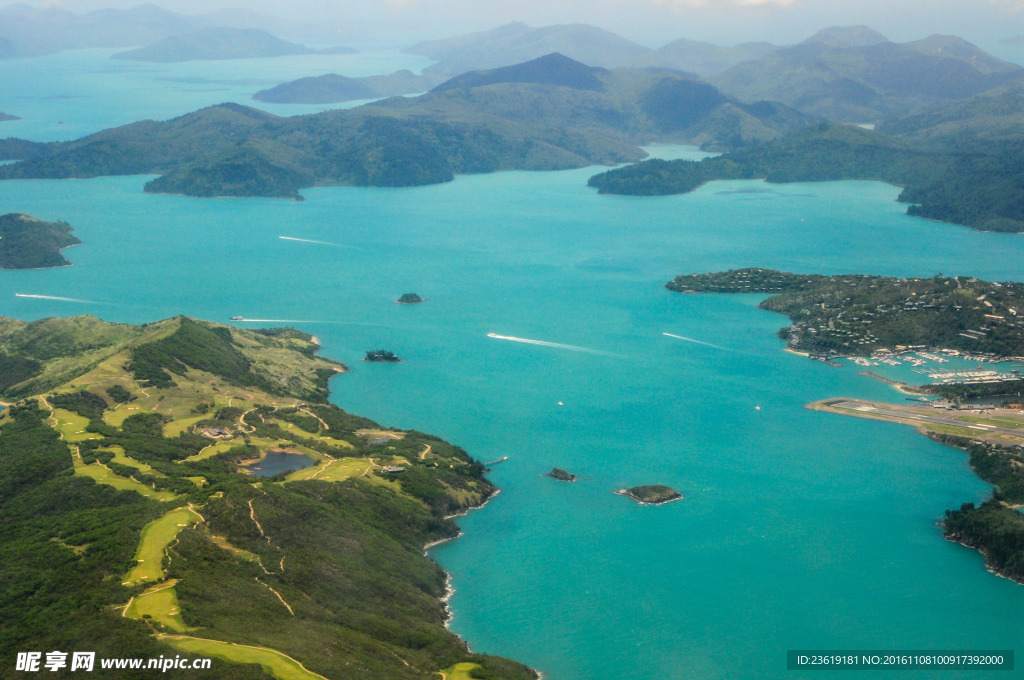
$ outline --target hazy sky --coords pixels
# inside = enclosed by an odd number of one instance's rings
[[[532,25],[579,22],[598,25],[655,47],[680,36],[728,45],[757,39],[791,44],[828,25],[868,24],[897,41],[917,39],[935,33],[956,34],[987,47],[1002,38],[1024,34],[1024,0],[290,0],[286,3],[268,0],[166,0],[153,3],[184,13],[195,14],[228,7],[240,7],[301,22],[311,21],[336,25],[345,38],[364,36],[378,39],[393,34],[398,41],[421,37],[446,37],[514,21],[524,21]],[[139,0],[51,0],[48,4],[79,13],[103,7],[128,7],[139,4]],[[0,0],[0,7],[16,3]],[[26,4],[41,6],[39,1]]]

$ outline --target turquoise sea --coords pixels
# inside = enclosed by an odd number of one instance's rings
[[[548,680],[660,678],[748,679],[786,676],[786,649],[1024,649],[1024,588],[986,572],[981,555],[944,540],[938,525],[945,509],[984,499],[990,489],[969,471],[964,453],[932,442],[905,427],[807,411],[805,403],[835,395],[901,401],[903,397],[880,382],[784,352],[776,332],[787,319],[757,309],[758,296],[679,296],[662,287],[675,274],[755,265],[804,272],[904,275],[957,274],[1024,281],[1024,237],[983,233],[905,216],[894,187],[872,182],[772,185],[752,181],[712,183],[687,196],[649,198],[601,197],[584,185],[594,170],[466,176],[444,185],[406,189],[322,188],[304,191],[305,203],[273,199],[198,199],[142,193],[146,177],[0,182],[0,209],[71,222],[83,244],[65,252],[74,267],[0,274],[0,314],[26,319],[88,313],[113,321],[145,322],[183,313],[220,322],[243,314],[243,328],[288,323],[320,337],[324,353],[352,367],[332,382],[332,398],[339,406],[391,425],[436,433],[487,462],[508,455],[491,473],[502,492],[484,508],[458,520],[465,535],[430,551],[453,577],[452,628],[477,651],[511,656],[543,671]],[[177,84],[131,71],[119,111],[84,111],[80,129],[146,116],[166,104],[167,116],[180,114]],[[642,507],[612,493],[621,487],[652,483],[673,485],[686,499],[661,507]],[[370,364],[358,361],[368,348],[395,350],[404,364]],[[555,465],[581,478],[569,485],[542,476]],[[406,291],[428,298],[423,305],[397,305],[392,301]],[[91,52],[78,67],[98,71],[110,64]],[[890,678],[897,673],[858,672],[852,678]],[[660,156],[693,153],[667,146]],[[560,346],[487,337],[488,333]]]

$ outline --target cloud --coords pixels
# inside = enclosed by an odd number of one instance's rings
[[[1004,8],[1004,10],[1010,13],[1018,13],[1024,11],[1024,0],[990,0],[991,4]]]
[[[646,0],[651,4],[661,7],[667,7],[675,11],[698,9],[723,9],[746,8],[786,8],[801,4],[801,0]],[[993,2],[1013,2],[1017,4],[1024,4],[1024,0],[993,0]]]

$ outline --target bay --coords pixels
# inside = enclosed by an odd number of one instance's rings
[[[412,189],[317,188],[303,192],[306,202],[271,199],[204,199],[144,194],[145,177],[0,182],[0,209],[71,222],[83,244],[65,251],[74,267],[0,273],[0,314],[26,319],[90,313],[112,321],[147,322],[182,313],[225,323],[233,315],[256,320],[238,326],[291,325],[319,336],[325,354],[352,367],[330,384],[336,404],[386,424],[438,433],[486,462],[509,456],[491,472],[502,493],[484,508],[458,520],[466,535],[430,552],[453,575],[452,628],[477,650],[517,658],[557,680],[599,678],[759,678],[784,676],[787,648],[971,649],[1014,648],[1024,642],[1024,588],[986,572],[979,554],[943,540],[939,523],[944,510],[987,497],[988,487],[970,472],[963,452],[933,443],[905,427],[807,411],[804,404],[833,395],[899,401],[904,397],[877,381],[782,352],[776,332],[787,319],[757,309],[758,296],[679,296],[662,287],[675,274],[755,265],[804,272],[927,276],[940,273],[1024,281],[1024,240],[1018,235],[990,234],[908,217],[894,187],[872,182],[777,185],[748,181],[713,183],[685,196],[642,198],[600,196],[584,185],[593,169],[552,173],[497,173]],[[179,105],[160,88],[116,112],[78,119],[75,129],[88,130],[161,111],[170,116],[210,94]],[[642,508],[612,491],[640,484],[668,484],[684,493],[684,501]],[[394,350],[405,362],[391,365],[360,362],[366,349]],[[579,482],[563,485],[542,475],[556,465],[580,476]],[[406,291],[428,300],[419,306],[393,304]],[[692,157],[693,150],[667,147],[658,155]],[[36,120],[39,139],[58,133]],[[559,345],[509,341],[488,334]]]

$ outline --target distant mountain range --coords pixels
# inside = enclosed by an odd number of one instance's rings
[[[319,51],[302,45],[282,40],[265,31],[253,28],[218,27],[205,29],[192,33],[167,37],[147,46],[115,54],[112,58],[139,61],[167,63],[201,60],[217,60],[274,57],[301,54],[311,54]],[[337,48],[329,52],[356,52],[350,49]]]
[[[294,29],[291,23],[242,9],[222,9],[203,15],[185,15],[150,4],[144,4],[128,9],[103,9],[80,14],[65,10],[51,4],[41,9],[24,4],[15,4],[0,9],[0,58],[41,56],[72,49],[130,47],[150,44],[174,36],[182,36],[220,27],[281,31],[283,27]]]
[[[1002,154],[1012,151],[1024,151],[1024,79],[1017,79],[1010,83],[988,91],[966,100],[935,105],[904,116],[890,118],[878,126],[879,131],[898,136],[929,150],[944,152],[968,152],[991,154]]]
[[[406,52],[433,59],[439,62],[425,69],[427,73],[453,76],[472,70],[488,69],[524,62],[556,51],[585,64],[609,68],[624,67],[650,67],[669,68],[707,76],[744,61],[758,58],[780,48],[768,43],[749,43],[729,48],[696,41],[680,39],[656,50],[635,43],[601,28],[580,24],[559,25],[535,28],[522,23],[511,23],[491,30],[441,40],[425,41],[407,48]]]
[[[822,38],[777,51],[755,60],[736,65],[710,79],[719,88],[743,100],[764,99],[784,103],[808,114],[832,120],[855,122],[876,122],[888,116],[906,114],[916,109],[938,103],[965,99],[1020,78],[1024,72],[1019,66],[997,59],[962,39],[950,36],[933,36],[919,41],[902,44],[882,41],[882,36],[864,28],[857,31],[829,29]]]
[[[457,173],[475,173],[509,169],[547,170],[632,161],[644,157],[638,144],[655,141],[686,141],[714,148],[739,148],[807,126],[812,120],[788,107],[767,103],[746,105],[723,95],[712,86],[672,71],[652,69],[609,70],[587,66],[555,53],[523,64],[464,75],[418,98],[393,98],[369,106],[285,119],[235,104],[212,107],[166,122],[144,121],[94,134],[75,142],[33,145],[11,140],[0,141],[0,157],[26,159],[0,168],[0,178],[58,178],[151,173],[163,175],[146,186],[149,191],[206,196],[240,195],[295,196],[300,188],[321,184],[404,186],[448,181]]]

